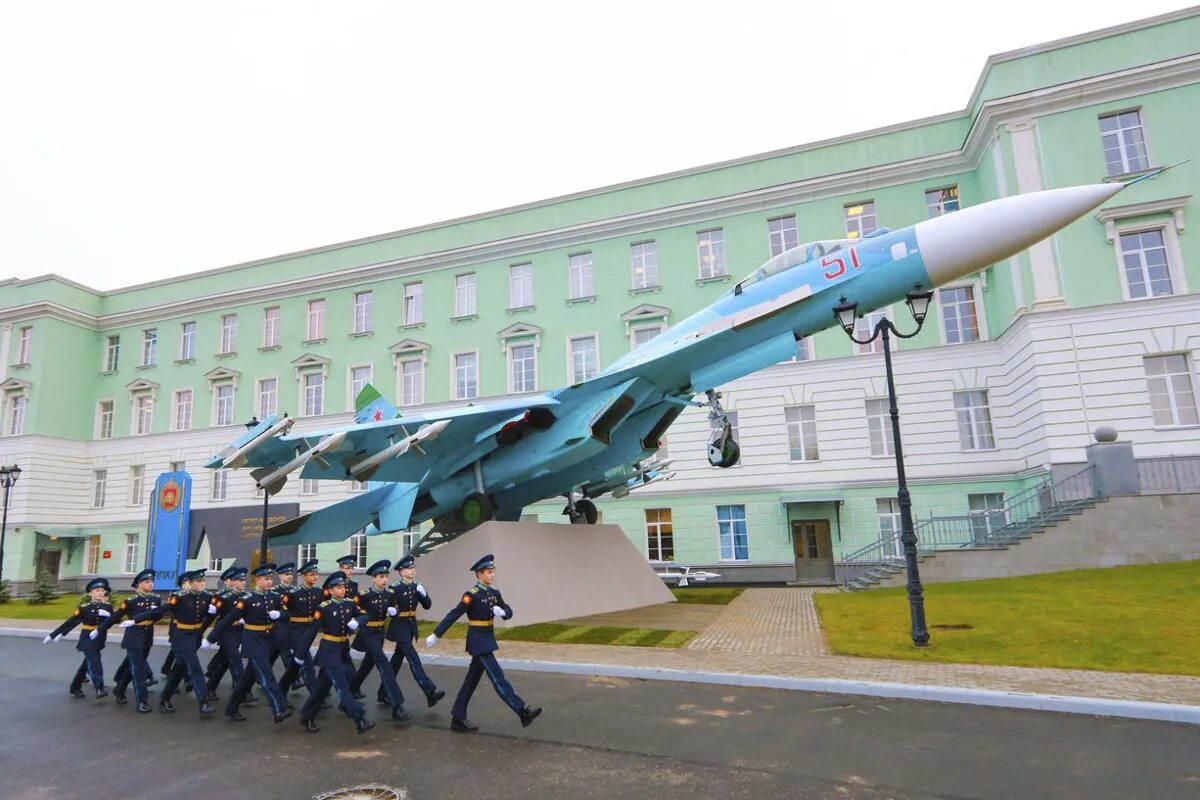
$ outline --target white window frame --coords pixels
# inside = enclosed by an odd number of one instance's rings
[[[506,370],[508,378],[508,393],[513,394],[524,394],[536,392],[538,385],[538,349],[535,339],[524,339],[517,341],[510,341],[505,343],[506,359]],[[515,349],[529,347],[532,352],[533,374],[533,387],[518,389],[516,384],[515,365],[516,367]]]
[[[130,575],[135,574],[140,571],[140,534],[136,533],[126,533],[122,565],[124,574]]]
[[[106,335],[102,361],[102,371],[107,373],[119,371],[120,344],[120,335]]]
[[[373,315],[373,290],[364,290],[354,293],[353,314],[353,328],[352,333],[360,335],[374,332]]]
[[[965,344],[988,340],[988,335],[985,310],[982,300],[982,284],[979,279],[965,281],[960,281],[939,288],[935,293],[935,299],[940,343],[947,346]],[[978,338],[971,341],[949,342],[942,300],[943,292],[957,289],[971,289],[972,298],[977,326]]]
[[[719,561],[725,563],[746,563],[751,561],[749,526],[749,516],[746,503],[724,503],[714,505],[714,519],[716,526]],[[726,558],[722,547],[719,509],[723,506],[728,507],[742,507],[742,513],[741,520],[744,524],[746,529],[746,558],[738,558],[736,554],[736,541],[734,532],[731,527],[730,545],[731,557]],[[738,518],[732,518],[729,522],[736,522]]]
[[[280,306],[272,306],[263,308],[262,348],[272,348],[280,346]]]
[[[175,390],[172,394],[172,413],[171,417],[172,431],[178,432],[191,430],[194,422],[195,396],[194,390],[189,388]],[[181,424],[180,413],[182,407],[181,398],[185,393],[187,397],[187,411],[185,424]]]
[[[925,191],[925,201],[929,219],[938,217],[961,210],[961,195],[957,183]],[[954,191],[954,198],[948,201],[942,198],[941,194],[948,191]],[[953,203],[955,207],[947,211],[946,205]],[[931,202],[931,195],[936,196]]]
[[[355,411],[355,399],[358,393],[354,389],[354,376],[355,370],[367,369],[367,376],[364,386],[374,382],[373,363],[369,362],[362,362],[364,363],[351,364],[347,366],[347,373],[346,385],[348,394],[347,403],[347,410],[351,412]]]
[[[419,325],[424,323],[423,310],[423,282],[417,281],[404,284],[402,306],[402,327],[413,325]]]
[[[8,416],[6,431],[6,436],[23,436],[28,400],[27,396],[24,392],[11,393],[7,398]]]
[[[450,377],[452,392],[453,400],[466,400],[477,399],[481,394],[481,366],[478,349],[468,349],[450,353]],[[458,391],[457,362],[459,356],[473,355],[475,359],[475,383],[476,393],[471,396],[460,396]]]
[[[567,335],[567,374],[572,385],[594,378],[601,370],[599,338],[598,332],[587,332]],[[577,341],[586,341],[590,340],[594,343],[595,357],[595,370],[590,376],[586,376],[581,380],[576,376],[574,359],[575,353],[573,344]]]
[[[104,398],[97,401],[96,412],[94,438],[97,440],[105,440],[112,439],[115,431],[115,412],[116,406],[115,399]],[[106,433],[105,426],[105,418],[107,415],[107,435],[102,435]],[[105,407],[106,403],[108,407],[106,412]]]
[[[477,276],[474,272],[455,274],[454,295],[454,318],[462,318],[476,316],[478,307],[477,288]]]
[[[772,258],[800,245],[798,233],[798,227],[795,214],[768,217],[768,239],[769,251]],[[792,242],[789,247],[789,228],[785,225],[780,225],[778,230],[772,230],[773,223],[783,223],[788,221],[791,223],[790,230]]]
[[[319,482],[317,479],[305,478],[301,478],[300,483],[300,496],[314,496],[319,494]]]
[[[885,398],[864,398],[864,413],[867,424],[868,442],[871,458],[894,458],[894,439],[889,407],[889,399]],[[875,427],[878,427],[883,446],[882,452],[877,452],[874,446],[873,436]],[[871,413],[871,403],[882,403],[882,413]]]
[[[228,496],[228,474],[230,470],[224,469],[212,470],[212,475],[210,487],[210,500],[215,501],[225,501]]]
[[[158,328],[143,329],[141,361],[140,366],[145,367],[157,366],[158,334]]]
[[[92,504],[91,508],[96,509],[106,508],[108,471],[105,467],[104,469],[93,469],[93,491]]]
[[[236,386],[229,381],[214,384],[212,388],[212,423],[214,427],[234,426],[236,419]],[[229,401],[228,406],[229,411],[228,420],[221,422],[222,394],[227,389]]]
[[[1139,172],[1143,172],[1150,169],[1154,163],[1151,156],[1146,126],[1141,107],[1135,107],[1102,113],[1097,116],[1097,122],[1100,127],[1102,155],[1105,159],[1105,171],[1107,177],[1112,178]],[[1117,132],[1120,147],[1121,171],[1113,173],[1104,150],[1104,140],[1103,119],[1132,113],[1137,115],[1137,127],[1141,132],[1146,164],[1141,167],[1134,167],[1131,163],[1128,150],[1132,145],[1126,141],[1125,132],[1134,128],[1119,128]]]
[[[279,392],[280,382],[278,376],[265,376],[255,380],[255,410],[260,421],[266,419],[273,414],[278,414],[279,402]],[[264,384],[269,382],[273,384],[272,394],[275,399],[269,408],[264,406]]]
[[[874,198],[858,202],[843,205],[844,225],[847,239],[856,240],[864,238],[879,228]],[[867,230],[862,222],[869,218],[872,226]],[[853,209],[860,209],[858,214],[850,214]]]
[[[645,530],[646,556],[650,562],[660,564],[673,562],[675,549],[673,525],[673,509],[668,507],[643,508],[643,521]],[[671,552],[670,557],[663,558],[663,526],[670,526]],[[658,512],[658,519],[651,521],[649,515],[651,511]],[[664,522],[661,518],[661,512],[666,512],[671,518]],[[653,557],[657,549],[658,558]]]
[[[194,360],[195,356],[195,352],[197,328],[195,321],[187,321],[180,324],[180,340],[179,361],[187,361]]]
[[[966,408],[961,408],[954,402],[956,428],[961,452],[985,452],[997,450],[995,428],[990,401],[990,394],[988,389],[969,389],[953,392],[953,396],[982,394],[984,403],[980,405],[973,405]],[[991,437],[991,444],[986,446],[964,446],[963,440],[961,415],[966,413],[971,432],[971,444],[978,444],[986,440],[980,428],[984,423],[978,412],[979,408],[986,409],[987,415],[986,423],[987,431],[987,437]]]
[[[1169,399],[1173,422],[1166,424],[1161,424],[1154,420],[1154,413],[1151,401],[1151,381],[1186,374],[1192,397],[1192,411],[1200,420],[1200,405],[1197,401],[1200,396],[1195,368],[1192,362],[1191,354],[1187,352],[1149,353],[1143,357],[1143,366],[1147,382],[1147,404],[1150,408],[1151,424],[1155,430],[1169,430],[1193,428],[1197,427],[1197,423],[1189,422],[1181,422],[1180,408],[1182,407],[1172,381],[1165,379],[1166,395]],[[1152,374],[1146,369],[1146,361],[1153,359],[1167,359],[1175,356],[1182,357],[1184,366],[1184,372]]]
[[[325,317],[326,303],[325,298],[316,298],[306,301],[306,333],[305,342],[317,342],[326,339],[326,322]]]
[[[661,286],[658,269],[656,240],[634,242],[630,246],[630,288],[635,291],[656,288]]]
[[[101,539],[100,535],[90,535],[85,541],[83,563],[82,571],[84,575],[94,575],[98,574],[100,562],[101,548]]]
[[[397,363],[397,389],[396,396],[398,400],[397,405],[401,407],[408,407],[425,404],[426,374],[426,361],[423,355],[399,359]],[[410,403],[406,401],[405,386],[405,366],[414,363],[418,368],[420,384],[419,396],[414,396],[414,401]]]
[[[353,569],[365,570],[367,566],[367,560],[368,538],[365,531],[360,531],[348,537],[347,544],[349,549],[349,553],[355,556],[356,562]]]
[[[24,366],[31,364],[31,352],[33,332],[33,325],[19,327],[18,336],[17,360],[14,366]]]
[[[300,406],[303,410],[303,416],[308,417],[325,415],[326,376],[323,370],[313,369],[308,369],[300,372],[299,376]],[[313,408],[309,403],[309,381],[311,377],[320,378],[320,409],[313,413]]]
[[[231,355],[237,353],[237,333],[238,321],[237,314],[227,314],[221,316],[221,325],[218,355]]]
[[[1005,493],[1001,491],[975,492],[967,494],[969,524],[973,540],[987,539],[999,528],[1005,527],[1008,523],[1007,511],[1005,507]],[[977,509],[970,508],[973,501],[985,507]],[[998,499],[998,505],[989,504],[989,499]]]
[[[145,502],[145,483],[146,479],[145,464],[131,465],[129,475],[130,475],[129,488],[129,506],[142,506]]]
[[[696,232],[698,277],[701,280],[713,279],[727,276],[726,249],[723,228],[717,227]],[[713,267],[706,272],[705,263],[706,254],[713,263]],[[716,242],[718,246],[714,246],[713,234],[716,234]]]
[[[533,307],[533,267],[531,262],[509,265],[509,310],[515,310]]]
[[[297,566],[304,564],[306,561],[317,558],[317,543],[302,543],[298,545],[297,558]]]
[[[631,350],[641,346],[637,341],[638,335],[640,333],[653,330],[657,331],[654,335],[640,344],[647,344],[662,335],[666,331],[666,326],[665,322],[657,322],[655,323],[647,323],[632,325],[630,327],[630,346]]]
[[[881,540],[886,536],[890,537],[891,551],[886,551],[884,555],[900,556],[902,552],[902,544],[899,538],[902,531],[902,527],[899,504],[899,500],[895,495],[886,497],[875,498],[877,523],[879,534]],[[888,504],[887,511],[882,511],[879,505],[881,501]],[[884,519],[888,521],[889,530],[884,529]]]
[[[1113,249],[1124,300],[1130,302],[1148,301],[1164,297],[1180,296],[1189,293],[1178,234],[1178,223],[1169,218],[1139,223],[1134,222],[1118,223],[1113,226]],[[1121,236],[1156,231],[1161,232],[1168,262],[1167,266],[1172,286],[1172,293],[1168,295],[1148,296],[1135,298],[1131,294],[1121,247]]]
[[[820,461],[820,453],[819,434],[816,417],[816,406],[812,403],[784,406],[785,427],[787,438],[789,463],[811,463]],[[806,441],[806,427],[811,425],[812,447],[816,452],[812,458],[808,457],[808,447]],[[812,419],[808,420],[804,419],[804,409],[811,409]],[[795,458],[792,452],[797,449],[801,451],[801,458]],[[789,417],[795,416],[798,418],[794,420]],[[789,413],[795,411],[794,415]]]
[[[155,399],[151,392],[144,391],[133,394],[131,401],[131,435],[136,436],[149,435],[153,430],[153,423]],[[143,409],[145,413],[145,423],[143,426]]]
[[[856,319],[854,337],[860,340],[872,335],[881,315],[889,320],[893,319],[891,305],[882,309],[878,309]],[[882,336],[879,336],[868,344],[865,345],[853,342],[853,354],[863,356],[874,354],[883,354]],[[895,351],[899,349],[899,341],[898,337],[892,337],[891,349]],[[865,329],[860,329],[859,324],[865,324]]]
[[[568,300],[580,300],[595,297],[594,260],[592,250],[568,254]]]

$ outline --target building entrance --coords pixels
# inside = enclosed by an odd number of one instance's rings
[[[796,582],[833,582],[835,577],[830,524],[829,520],[795,520],[791,522],[796,569]]]

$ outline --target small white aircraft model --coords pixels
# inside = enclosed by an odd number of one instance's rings
[[[655,573],[667,583],[675,582],[677,587],[683,588],[688,586],[690,581],[702,582],[714,578],[718,578],[721,574],[698,570],[685,566],[680,569],[677,565],[669,565],[666,571]],[[676,567],[673,571],[670,566]]]

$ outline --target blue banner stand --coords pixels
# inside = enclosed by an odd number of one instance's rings
[[[155,590],[177,590],[177,576],[185,570],[188,551],[189,527],[192,480],[188,472],[167,472],[161,474],[156,481],[150,500],[148,535],[147,567],[155,571]]]

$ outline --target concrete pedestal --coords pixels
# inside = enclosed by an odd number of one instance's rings
[[[418,579],[427,589],[434,602],[430,611],[419,610],[419,619],[440,620],[475,582],[470,566],[487,553],[495,554],[496,585],[514,612],[514,620],[499,625],[524,625],[629,609],[673,601],[673,595],[618,525],[570,525],[491,521],[417,559]]]

